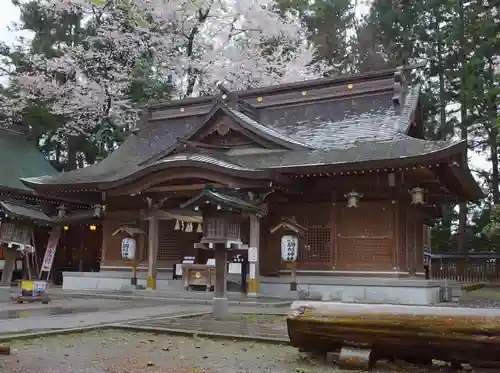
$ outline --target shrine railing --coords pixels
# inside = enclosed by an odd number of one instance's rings
[[[443,253],[441,254],[426,254],[430,261],[430,278],[438,280],[449,280],[458,281],[464,283],[475,283],[500,284],[500,254],[496,253],[470,253],[466,254],[450,253]]]

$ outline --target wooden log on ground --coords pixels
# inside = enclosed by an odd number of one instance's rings
[[[390,306],[376,307],[377,305],[342,304],[331,302],[296,302],[292,307],[296,311],[287,320],[289,337],[293,346],[297,347],[318,345],[330,351],[343,347],[371,350],[374,359],[384,358],[391,359],[397,358],[409,361],[427,363],[433,359],[461,363],[467,363],[471,361],[491,360],[500,361],[500,318],[500,311],[443,307],[403,306]]]
[[[0,346],[0,355],[10,355],[11,349],[10,351],[10,346]]]

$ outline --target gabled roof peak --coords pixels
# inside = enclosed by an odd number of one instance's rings
[[[178,138],[179,145],[174,149],[167,149],[160,152],[151,157],[142,163],[142,165],[157,161],[175,151],[180,149],[185,146],[186,142],[194,141],[198,142],[197,136],[201,136],[214,122],[221,114],[226,116],[233,121],[236,125],[235,127],[240,127],[242,131],[252,135],[256,138],[260,138],[267,142],[275,144],[277,147],[289,150],[302,150],[313,149],[313,147],[292,138],[263,125],[253,118],[241,111],[238,107],[238,102],[233,101],[230,107],[226,100],[222,95],[214,99],[212,108],[209,113],[205,116],[203,123],[183,138]],[[237,131],[239,129],[233,128]]]

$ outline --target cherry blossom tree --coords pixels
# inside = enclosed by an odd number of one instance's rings
[[[228,88],[235,90],[320,77],[327,71],[323,65],[312,62],[315,50],[307,41],[306,29],[291,12],[284,16],[275,12],[274,0],[237,1],[233,0],[42,0],[54,15],[62,18],[72,14],[81,14],[87,30],[76,43],[60,46],[56,57],[50,58],[28,54],[33,69],[15,76],[14,83],[21,88],[12,111],[12,116],[31,100],[45,101],[52,112],[65,118],[65,125],[61,130],[70,135],[88,134],[104,122],[131,129],[138,121],[139,108],[130,98],[130,86],[132,73],[137,64],[147,60],[151,65],[150,71],[155,79],[172,82],[175,95],[179,98],[211,93],[216,89],[216,82],[223,80]]]

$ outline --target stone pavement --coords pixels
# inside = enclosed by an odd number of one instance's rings
[[[289,339],[287,330],[285,320],[276,320],[269,322],[261,321],[257,321],[259,315],[286,315],[288,308],[261,308],[256,311],[250,312],[247,307],[231,307],[230,313],[239,315],[247,313],[248,317],[236,317],[221,321],[200,317],[159,318],[121,323],[115,326],[120,329],[142,331],[148,331],[157,333],[176,334],[191,334],[200,336],[232,338],[237,339],[248,339],[273,342],[288,343]]]
[[[123,322],[161,317],[184,315],[199,312],[209,312],[211,307],[198,307],[195,309],[189,306],[184,306],[174,305],[172,306],[157,306],[141,308],[108,310],[102,311],[78,313],[68,315],[37,317],[31,317],[15,319],[0,320],[0,333],[4,335],[9,334],[30,333],[34,332],[78,328],[93,326],[101,326]]]
[[[177,302],[166,299],[159,302],[157,297],[153,299],[141,297],[130,298],[126,300],[118,300],[95,297],[74,298],[66,296],[61,292],[51,295],[52,299],[49,304],[33,303],[18,304],[14,302],[0,304],[0,335],[7,335],[80,328],[104,326],[115,324],[145,321],[152,322],[156,320],[166,320],[170,318],[195,314],[206,314],[211,312],[211,301],[207,300],[206,304],[194,304]],[[280,308],[266,307],[260,307],[257,302],[250,308],[254,313],[271,312],[287,313],[289,301],[286,306]],[[240,306],[229,306],[233,313],[248,311],[249,307],[244,304]]]

